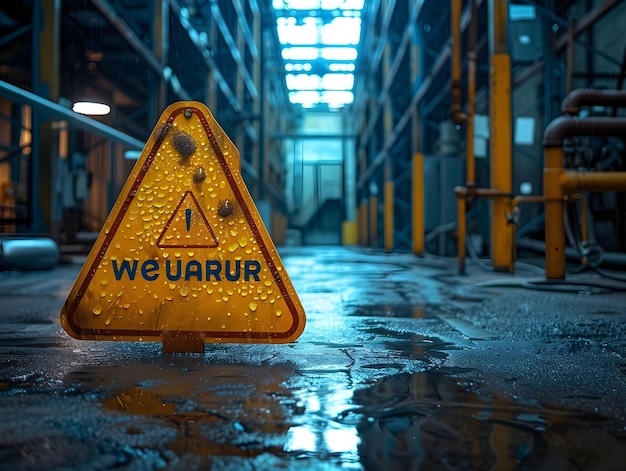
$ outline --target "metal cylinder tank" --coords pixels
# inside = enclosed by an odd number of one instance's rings
[[[15,270],[41,270],[51,268],[57,264],[59,260],[59,248],[56,242],[50,238],[40,237],[8,236],[4,237],[0,237],[0,271]]]

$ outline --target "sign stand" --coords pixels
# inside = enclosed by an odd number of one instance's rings
[[[275,247],[242,178],[239,153],[205,105],[197,102],[178,102],[165,110],[127,180],[87,259],[61,312],[62,327],[73,337],[86,340],[163,341],[163,352],[202,352],[204,343],[214,342],[263,343],[285,343],[294,341],[301,335],[306,321],[304,311]]]

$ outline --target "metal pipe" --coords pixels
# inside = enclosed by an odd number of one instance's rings
[[[0,80],[0,95],[8,99],[17,103],[30,105],[34,108],[41,110],[52,119],[60,120],[62,119],[67,120],[81,129],[92,132],[122,143],[132,149],[143,149],[145,143],[102,123],[86,116],[82,115],[33,93]]]
[[[543,179],[545,205],[546,279],[565,279],[565,231],[563,214],[564,208],[564,193],[559,184],[559,179],[563,170],[563,152],[561,147],[544,147],[545,159]]]
[[[575,35],[577,35],[585,31],[590,28],[603,16],[614,7],[618,5],[623,0],[604,0],[604,2],[599,4],[592,10],[587,13],[576,22]],[[565,33],[556,40],[555,45],[555,52],[559,53],[566,47],[568,40],[568,33]]]
[[[626,118],[591,117],[585,118],[579,118],[571,116],[562,116],[549,123],[544,132],[543,143],[543,148],[556,147],[561,147],[564,139],[569,137],[578,136],[618,136],[626,134]]]
[[[459,274],[465,274],[465,263],[466,253],[465,240],[467,231],[466,226],[466,209],[468,197],[501,198],[510,198],[510,193],[504,192],[491,188],[461,187],[456,187],[454,191],[457,197],[457,254],[459,261]],[[513,268],[512,264],[508,267],[508,271],[512,273]]]
[[[454,191],[457,197],[457,253],[459,261],[459,274],[465,274],[465,265],[466,249],[465,245],[466,231],[466,208],[467,204],[466,200],[470,197],[474,198],[478,197],[491,198],[504,198],[509,199],[511,195],[507,192],[505,192],[491,188],[478,188],[473,186],[465,187],[456,187]],[[514,264],[510,263],[507,270],[512,273]]]
[[[626,191],[626,172],[587,172],[565,171],[559,176],[559,184],[562,190],[570,192],[573,191],[593,191],[597,192],[608,191]]]
[[[575,191],[582,189],[605,191],[626,189],[626,172],[580,172],[564,171],[563,164],[563,152],[562,145],[565,138],[576,136],[618,136],[626,133],[626,118],[605,118],[601,117],[579,118],[571,116],[562,116],[552,121],[546,128],[543,139],[544,153],[544,189],[546,222],[545,227],[546,253],[546,279],[565,279],[565,230],[563,218],[564,202],[566,192]]]
[[[451,107],[451,118],[455,124],[462,124],[468,118],[462,111],[461,100],[462,102],[461,77],[461,26],[460,22],[461,16],[461,0],[451,0],[451,84],[452,88]]]
[[[476,39],[477,17],[476,5],[475,0],[470,0],[471,18],[469,30],[468,51],[468,87],[467,110],[467,151],[466,186],[476,186],[475,173],[474,136],[474,107],[476,88]]]
[[[490,151],[490,188],[507,193],[512,193],[512,159],[511,66],[511,60],[508,51],[507,42],[508,4],[507,0],[489,0],[488,5],[490,66],[490,118],[491,130]],[[506,271],[511,272],[513,268],[511,229],[506,217],[507,212],[510,211],[510,197],[494,197],[491,207],[491,255],[494,271]]]
[[[565,201],[572,200],[572,202],[579,200],[581,201],[581,240],[584,244],[588,239],[588,228],[587,205],[587,201],[583,194],[579,193],[564,195]],[[512,208],[514,209],[521,203],[545,203],[546,199],[543,195],[518,195],[511,200]],[[515,239],[515,232],[513,234],[514,242],[513,249],[518,245]],[[515,258],[515,253],[513,253],[513,258]]]
[[[577,115],[582,107],[591,106],[626,107],[626,91],[617,90],[576,89],[567,94],[563,100],[561,106],[563,113]]]
[[[496,189],[490,188],[485,188],[457,187],[453,190],[457,196],[470,197],[483,197],[488,198],[505,197],[511,198],[511,193],[502,191]]]

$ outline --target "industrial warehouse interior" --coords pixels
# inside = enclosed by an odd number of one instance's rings
[[[622,470],[626,455],[626,0],[3,0],[0,13],[0,469],[227,469]]]

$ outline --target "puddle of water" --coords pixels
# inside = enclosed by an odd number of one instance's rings
[[[291,365],[271,365],[203,364],[185,365],[175,361],[171,365],[155,367],[153,372],[147,371],[138,372],[136,368],[132,368],[130,375],[138,374],[135,381],[107,396],[101,401],[105,410],[138,416],[145,416],[160,419],[167,430],[159,435],[152,434],[149,421],[145,421],[147,428],[143,428],[141,419],[136,426],[119,428],[118,442],[122,444],[140,440],[146,447],[172,450],[178,453],[189,452],[203,457],[224,456],[253,458],[268,453],[276,455],[284,454],[282,446],[286,441],[291,422],[290,418],[297,414],[297,406],[290,393],[281,385],[294,371]],[[100,369],[92,376],[100,381],[111,372]],[[72,379],[90,380],[90,376],[81,371]],[[120,382],[119,374],[115,381]]]
[[[87,469],[104,459],[99,453],[127,464],[138,464],[150,454],[164,466],[199,468],[234,469],[366,469],[619,469],[626,458],[626,431],[619,422],[599,415],[543,406],[531,400],[515,399],[489,390],[472,380],[471,370],[443,369],[389,375],[370,383],[356,382],[348,368],[326,373],[299,370],[291,364],[260,365],[207,362],[204,358],[173,357],[163,361],[128,363],[117,366],[83,366],[64,377],[65,395],[53,395],[32,411],[26,407],[15,420],[15,447],[55,438],[62,446],[68,440],[85,448],[84,456],[73,464]],[[430,350],[440,351],[449,347],[441,340],[420,337],[426,357]],[[29,413],[37,418],[34,432],[26,421]],[[37,377],[15,378],[14,382],[37,382]],[[71,413],[71,406],[83,413]],[[46,399],[41,395],[31,400]]]
[[[358,449],[361,464],[367,469],[608,469],[620,469],[626,459],[626,437],[610,430],[610,420],[597,415],[515,402],[507,397],[485,394],[476,383],[453,378],[442,372],[427,371],[419,373],[388,376],[367,388],[356,390],[352,401],[360,407],[346,410],[337,416],[338,423],[355,425],[360,439]]]

